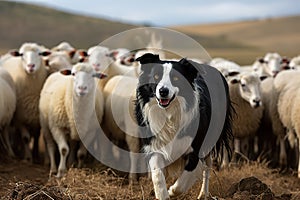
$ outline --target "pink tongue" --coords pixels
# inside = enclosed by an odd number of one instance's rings
[[[159,100],[161,105],[168,105],[169,101],[169,99],[161,99]]]

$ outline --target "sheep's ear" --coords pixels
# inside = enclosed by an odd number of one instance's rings
[[[259,77],[261,81],[265,80],[268,76],[261,76]]]
[[[49,59],[45,59],[44,62],[45,66],[48,66],[49,68]]]
[[[92,76],[99,79],[103,79],[107,77],[107,75],[103,73],[101,73],[97,72],[99,73],[94,73]]]
[[[11,51],[9,52],[10,54],[11,55],[15,57],[21,56],[24,54],[19,53],[16,49],[15,51]]]
[[[288,64],[290,63],[290,60],[286,57],[282,58],[282,61],[280,62]]]
[[[119,51],[117,50],[113,50],[111,51],[107,54],[105,55],[108,57],[113,58],[111,59],[116,60],[117,56],[119,53]]]
[[[240,82],[240,79],[236,77],[229,80],[231,81],[228,81],[232,84],[236,84]]]
[[[235,71],[234,72],[230,72],[229,71],[228,76],[235,76],[241,73],[239,72]]]
[[[51,51],[45,51],[40,53],[39,54],[39,55],[44,56],[49,56],[51,53]]]
[[[84,57],[88,57],[88,55],[87,51],[81,50],[80,49],[79,54],[80,56]]]
[[[135,60],[140,62],[140,64],[155,63],[159,63],[161,61],[159,57],[159,55],[148,53],[145,54]]]
[[[60,73],[63,75],[66,75],[67,76],[72,74],[72,71],[69,69],[62,69],[61,71],[60,69]]]
[[[75,56],[76,50],[72,50],[68,52],[68,54],[71,59]]]
[[[261,63],[265,63],[264,58],[258,58],[258,62]]]

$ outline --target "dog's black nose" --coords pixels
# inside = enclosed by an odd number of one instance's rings
[[[162,87],[159,89],[159,93],[161,97],[167,97],[169,94],[169,89],[165,87]]]

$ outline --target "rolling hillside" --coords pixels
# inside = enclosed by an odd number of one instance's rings
[[[0,49],[5,50],[13,48],[18,48],[24,41],[34,41],[51,47],[62,41],[68,41],[76,47],[85,48],[94,45],[115,34],[128,29],[136,27],[137,26],[107,20],[83,16],[71,14],[44,7],[21,3],[2,1],[0,3],[0,25],[1,29],[0,34]]]
[[[269,51],[276,51],[284,55],[291,56],[300,54],[300,16],[295,16],[291,17],[275,18],[269,19],[237,22],[218,24],[196,25],[192,25],[173,27],[172,28],[185,33],[196,35],[224,38],[225,39],[253,47],[253,49],[244,49],[235,51],[227,49],[218,49],[207,47],[208,51],[215,56],[221,56],[228,57],[235,60],[239,60],[244,64],[244,57],[254,58],[263,54]]]
[[[87,48],[100,42],[116,34],[129,29],[138,27],[138,25],[127,24],[99,18],[83,16],[64,12],[40,6],[16,2],[0,1],[0,53],[3,53],[10,49],[18,48],[22,43],[32,41],[51,47],[62,41],[67,41],[78,48]],[[201,44],[208,52],[213,57],[219,56],[227,58],[243,64],[251,64],[255,58],[263,55],[269,51],[276,51],[287,56],[294,56],[300,54],[300,16],[273,19],[259,20],[219,24],[197,25],[178,26],[169,28],[185,33],[193,38]]]
[[[0,1],[0,25],[1,29],[0,34],[0,51],[5,51],[14,48],[18,48],[23,42],[30,41],[34,41],[50,47],[55,45],[62,41],[68,41],[76,47],[79,48],[86,48],[92,45],[98,44],[100,42],[115,34],[139,26],[116,22],[98,18],[89,17],[67,13],[44,7],[16,2]],[[211,36],[207,35],[203,36],[198,34],[188,34],[200,43],[210,48],[227,48],[232,49],[249,47],[242,43],[231,40],[228,40],[218,36]]]

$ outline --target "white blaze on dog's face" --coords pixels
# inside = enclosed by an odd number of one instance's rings
[[[178,87],[173,86],[170,77],[170,73],[172,69],[172,64],[170,63],[167,63],[163,64],[163,73],[161,78],[159,74],[155,74],[153,78],[157,80],[161,79],[160,80],[157,85],[155,93],[156,97],[157,100],[160,107],[164,108],[168,107],[171,102],[176,96],[177,95],[179,90]]]

